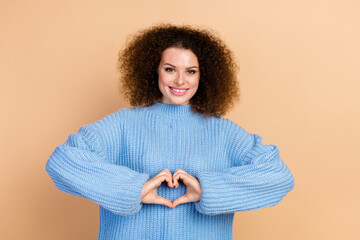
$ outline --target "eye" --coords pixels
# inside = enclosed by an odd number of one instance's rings
[[[175,70],[173,68],[167,67],[165,69],[166,72],[173,72]]]
[[[188,70],[187,72],[190,74],[195,74],[196,72],[196,70]]]

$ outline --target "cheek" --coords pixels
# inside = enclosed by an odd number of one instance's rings
[[[164,84],[164,78],[162,74],[159,74],[158,80],[159,86],[163,86]]]
[[[199,84],[199,77],[196,78],[195,77],[191,83],[192,87],[197,88]]]
[[[159,86],[160,84],[164,85],[168,85],[170,78],[169,80],[169,76],[167,76],[167,75],[163,73],[159,73]]]
[[[160,92],[164,95],[166,94],[167,88],[168,82],[167,84],[167,79],[163,74],[159,74],[158,83]]]

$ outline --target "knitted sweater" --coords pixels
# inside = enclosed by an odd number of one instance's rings
[[[278,148],[273,145],[263,145],[261,136],[249,133],[229,119],[212,117],[206,119],[200,114],[195,114],[189,105],[171,105],[158,102],[153,105],[146,107],[125,108],[111,114],[98,121],[81,127],[77,133],[70,134],[67,141],[58,146],[49,158],[45,168],[58,189],[93,201],[99,205],[100,222],[98,239],[157,239],[207,239],[232,239],[232,226],[234,213],[276,205],[294,186],[293,176],[280,157]],[[199,180],[202,188],[202,194],[199,202],[181,204],[172,209],[163,205],[141,203],[141,191],[145,182],[166,168],[173,174],[176,169],[182,169]],[[169,188],[164,181],[157,189],[157,194],[172,201],[186,193],[186,187],[181,181],[179,188]]]

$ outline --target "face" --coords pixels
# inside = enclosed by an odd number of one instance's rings
[[[166,104],[179,105],[185,105],[189,104],[189,100],[194,96],[198,88],[200,76],[199,65],[196,55],[190,50],[172,47],[167,49],[163,52],[162,57],[160,63],[158,67],[158,74],[159,78],[158,80],[159,88],[163,96],[162,97],[161,102]]]

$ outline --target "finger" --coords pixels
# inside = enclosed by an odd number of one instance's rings
[[[159,186],[160,186],[163,181],[164,181],[163,178],[165,177],[161,176],[155,176],[145,182],[142,189],[142,196],[144,196],[148,194],[151,190],[155,189]]]
[[[166,181],[168,184],[168,186],[172,188],[172,186],[173,188],[172,177],[167,174],[164,174],[157,176],[157,183],[156,187],[160,186],[162,182]]]
[[[180,177],[180,176],[179,172],[178,172],[174,174],[172,178],[174,186],[177,188],[179,185],[179,181],[178,181]]]
[[[165,168],[167,169],[162,170],[161,172],[157,174],[157,176],[161,176],[165,175],[169,177],[165,180],[168,182],[168,186],[170,187],[174,187],[173,184],[172,178],[172,174],[170,173],[169,169]],[[167,179],[169,178],[170,180]]]
[[[145,182],[145,183],[143,187],[144,192],[145,194],[155,188],[156,188],[161,185],[161,184],[164,180],[163,181],[164,177],[165,176],[154,176],[154,177]]]
[[[185,183],[186,181],[190,175],[183,171],[179,171],[177,172],[173,175],[173,177],[174,185],[178,187],[179,185],[179,179],[183,181],[185,185]]]
[[[164,198],[157,195],[156,199],[154,203],[157,204],[168,206],[168,207],[173,208],[173,204],[172,203],[169,199]]]
[[[165,175],[163,174],[170,175],[171,175],[170,171],[166,168],[167,169],[164,169],[157,174],[156,176]]]
[[[173,208],[174,208],[178,205],[189,202],[186,196],[187,195],[184,195],[174,200],[172,203]]]
[[[177,176],[181,173],[186,174],[186,172],[184,170],[180,169],[176,169],[173,175],[174,186],[176,184],[178,186],[179,186],[178,179],[179,181],[179,176]]]
[[[174,175],[177,173],[181,172],[187,174],[187,172],[181,169],[176,169],[174,173]]]
[[[197,184],[197,183],[200,184],[198,179],[191,175],[187,173],[178,173],[179,175],[179,179],[182,180],[182,181],[185,185],[189,187],[189,186],[193,186]]]
[[[164,171],[170,175],[172,175],[170,171],[168,170],[170,169],[165,168],[167,169],[162,170]]]
[[[171,173],[170,173],[169,169],[166,168],[164,169],[157,174],[156,176],[166,174],[170,174],[171,176]]]
[[[172,179],[172,176],[167,176],[169,175],[165,176],[165,179],[168,184],[169,187],[172,188],[174,187]]]

